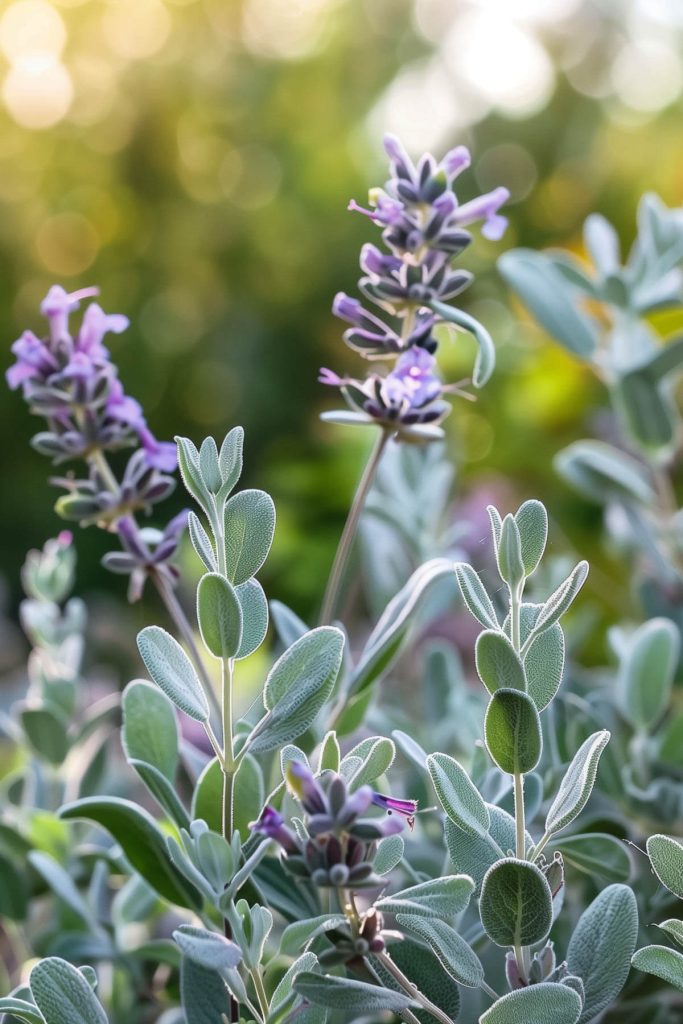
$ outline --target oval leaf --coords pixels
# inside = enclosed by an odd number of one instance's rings
[[[293,984],[294,990],[310,1003],[332,1009],[342,1009],[350,1020],[357,1014],[365,1015],[380,1010],[387,1010],[397,1013],[416,1004],[409,996],[367,983],[344,978],[304,971],[297,975]]]
[[[553,918],[552,895],[545,876],[534,864],[514,858],[504,858],[493,865],[484,876],[480,899],[480,914],[483,927],[491,940],[499,946],[530,946],[545,939],[549,933]]]
[[[258,572],[267,557],[273,540],[276,516],[273,501],[266,492],[259,490],[246,490],[240,492],[230,499],[226,505],[224,517],[226,570],[229,579],[236,585],[243,583]]]
[[[46,1024],[107,1024],[107,1017],[85,977],[76,967],[57,957],[48,957],[35,965],[31,971],[30,978],[31,994],[44,1019]]]
[[[174,780],[178,759],[178,728],[173,704],[162,691],[145,681],[135,679],[125,688],[122,698],[123,721],[122,734],[122,744],[128,760],[139,760],[154,766],[170,781]]]
[[[427,757],[427,766],[439,800],[448,817],[464,831],[472,835],[480,835],[489,831],[490,817],[488,809],[481,796],[464,769],[457,761],[448,755],[438,753]]]
[[[206,698],[196,673],[188,657],[180,645],[167,631],[157,626],[150,626],[145,628],[138,634],[137,641],[139,651],[151,678],[178,708],[195,720],[205,722],[209,720],[209,710]]]
[[[662,884],[680,899],[683,899],[683,845],[674,839],[662,834],[657,834],[647,839],[647,852],[656,875]]]
[[[542,741],[539,714],[531,698],[521,691],[504,688],[494,693],[488,706],[485,719],[485,732],[486,744],[491,756],[501,770],[510,774],[524,774],[533,770],[539,762],[542,748]]]
[[[610,738],[610,731],[602,730],[593,734],[585,740],[575,755],[563,779],[556,796],[547,814],[545,826],[547,834],[557,833],[575,819],[585,806],[591,794],[595,781],[600,757]]]
[[[480,678],[490,694],[501,688],[509,688],[525,691],[527,687],[525,672],[520,658],[506,635],[501,630],[483,630],[476,639],[475,653],[476,668]]]
[[[639,970],[656,976],[683,992],[683,954],[668,947],[657,945],[650,945],[637,951],[632,958],[632,965]]]
[[[203,576],[197,588],[197,617],[203,642],[206,647],[213,656],[220,659],[234,658],[239,649],[242,637],[242,608],[234,588],[224,577],[216,573],[210,573]]]
[[[242,639],[235,657],[238,660],[248,657],[262,645],[267,633],[269,621],[268,603],[263,589],[258,581],[254,579],[249,579],[234,589],[242,610]]]
[[[544,553],[547,541],[548,527],[547,511],[542,503],[535,499],[530,499],[522,504],[515,515],[515,519],[519,532],[521,547],[521,555],[526,577],[531,575],[537,567]]]
[[[426,942],[441,964],[444,970],[462,986],[474,988],[479,987],[484,978],[483,967],[479,959],[467,942],[452,927],[437,919],[430,920],[411,914],[397,914],[397,921],[402,928]]]
[[[479,1018],[481,1024],[551,1024],[577,1024],[581,1013],[581,999],[577,992],[564,985],[550,982],[545,982],[509,993],[498,1000]]]
[[[498,623],[494,607],[488,594],[476,571],[468,563],[455,563],[454,569],[463,599],[470,612],[485,628],[494,630],[498,629]]]
[[[217,932],[209,931],[203,928],[186,925],[182,925],[173,932],[173,936],[184,955],[196,963],[208,969],[216,970],[229,969],[237,966],[242,958],[241,950],[236,944]]]

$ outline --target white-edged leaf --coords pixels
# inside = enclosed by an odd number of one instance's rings
[[[602,729],[587,738],[576,753],[566,772],[555,798],[547,814],[545,826],[547,833],[554,834],[563,829],[581,813],[591,794],[595,781],[600,757],[610,738],[610,732]]]
[[[206,698],[197,675],[188,657],[178,642],[165,630],[157,626],[145,627],[138,635],[137,640],[139,652],[152,679],[177,707],[195,720],[204,722],[209,719],[209,710]]]

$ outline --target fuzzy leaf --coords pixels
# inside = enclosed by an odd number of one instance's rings
[[[463,599],[471,614],[487,629],[495,630],[499,628],[495,610],[488,594],[480,578],[474,569],[466,563],[456,563],[454,569]]]
[[[208,571],[213,572],[217,571],[218,567],[213,546],[208,534],[195,513],[191,510],[188,515],[188,531],[194,550]]]
[[[494,344],[489,333],[480,322],[459,308],[437,301],[432,301],[431,308],[446,321],[472,334],[478,346],[478,350],[473,371],[472,382],[476,388],[481,388],[490,378],[495,368],[496,355]]]
[[[564,636],[561,625],[556,623],[538,635],[531,643],[524,658],[524,669],[529,693],[539,712],[545,709],[555,696],[561,684],[564,666],[565,649]]]
[[[403,856],[405,843],[401,835],[396,835],[383,838],[379,842],[373,864],[374,872],[379,875],[385,875],[390,873],[400,862]]]
[[[387,1010],[397,1013],[416,1004],[409,996],[367,983],[329,975],[322,975],[304,971],[295,978],[293,986],[295,991],[309,1002],[324,1007],[343,1010],[348,1019],[353,1019],[358,1014],[366,1015],[381,1010]]]
[[[31,970],[30,979],[31,994],[44,1019],[45,1024],[107,1024],[107,1017],[84,975],[75,967],[58,957],[48,957],[38,962]]]
[[[202,903],[197,890],[186,880],[169,860],[164,836],[148,812],[129,801],[115,797],[90,797],[63,806],[58,813],[60,817],[67,820],[86,819],[97,823],[107,830],[121,846],[129,862],[158,893],[170,902],[197,910]]]
[[[657,834],[647,839],[647,852],[654,870],[661,884],[680,899],[683,899],[683,845],[678,841],[663,834]]]
[[[565,985],[549,982],[545,982],[511,992],[499,999],[479,1018],[480,1024],[551,1024],[577,1024],[581,1014],[581,998],[575,991]]]
[[[572,443],[555,457],[554,463],[560,475],[582,494],[592,500],[605,504],[608,500],[627,501],[648,505],[656,499],[645,469],[637,460],[605,442],[589,440],[583,440]]]
[[[506,858],[497,862],[487,871],[482,884],[479,909],[483,927],[491,940],[500,946],[529,946],[541,941],[548,936],[552,922],[553,913],[551,892],[544,875],[534,864],[514,858]]]
[[[392,766],[395,756],[395,743],[388,738],[372,736],[367,738],[355,746],[345,757],[357,757],[361,759],[361,763],[348,780],[350,790],[355,791],[361,786],[373,782],[385,773]]]
[[[167,631],[157,626],[144,627],[137,637],[138,649],[152,680],[169,698],[178,708],[197,721],[206,722],[209,718],[208,704],[197,675],[189,659],[180,645]]]
[[[466,987],[478,988],[484,977],[483,967],[479,959],[467,942],[452,927],[437,919],[429,919],[411,914],[397,914],[397,923],[405,930],[423,940],[429,947],[438,959],[445,971],[460,984]]]
[[[501,528],[500,540],[496,550],[496,555],[499,573],[503,581],[507,583],[510,588],[515,589],[523,581],[525,574],[522,553],[520,533],[515,518],[509,513],[503,520]]]
[[[593,877],[604,879],[608,882],[628,882],[632,868],[631,859],[624,843],[610,834],[596,833],[583,834],[564,836],[553,843],[551,848],[560,850],[566,865],[570,864]]]
[[[472,835],[480,835],[489,831],[490,817],[487,806],[462,766],[454,759],[445,754],[437,753],[427,757],[427,766],[439,800],[448,817],[464,831]]]
[[[650,945],[637,951],[632,958],[632,966],[642,971],[658,977],[683,992],[683,954],[670,948],[659,945]]]
[[[255,575],[263,564],[269,552],[273,540],[275,525],[275,509],[271,498],[266,492],[259,490],[247,490],[239,492],[226,503],[224,518],[226,566],[228,577],[233,584],[238,585]]]
[[[235,590],[229,582],[218,573],[208,573],[201,578],[197,590],[197,617],[203,642],[208,651],[216,658],[223,659],[233,658],[240,648],[242,637],[242,608]]]
[[[514,516],[520,537],[522,560],[526,577],[530,576],[538,566],[546,547],[548,530],[548,519],[546,510],[543,504],[535,499],[530,499],[522,504]]]
[[[501,688],[509,688],[525,691],[527,687],[525,672],[519,656],[506,635],[501,630],[483,630],[477,637],[475,652],[476,667],[480,678],[490,694]]]
[[[45,1019],[35,1005],[23,999],[11,996],[0,997],[0,1015],[8,1015],[28,1024],[45,1024]]]
[[[254,579],[249,579],[235,588],[235,592],[241,607],[242,615],[242,637],[240,645],[235,657],[238,660],[248,657],[262,645],[267,633],[269,621],[268,603],[263,589],[258,581]]]
[[[215,495],[219,490],[221,485],[221,475],[218,462],[218,451],[216,443],[213,437],[208,437],[203,440],[199,450],[199,465],[202,479],[208,491]]]
[[[156,767],[170,782],[174,781],[178,760],[178,728],[173,704],[161,690],[142,680],[134,680],[125,688],[122,698],[123,724],[122,729],[122,743],[127,759],[143,761]]]
[[[199,927],[183,924],[173,932],[173,936],[184,955],[199,965],[211,970],[221,970],[236,967],[242,959],[242,953],[237,945],[220,934]]]
[[[468,905],[475,888],[473,880],[468,875],[451,875],[420,883],[383,898],[376,902],[377,908],[387,913],[424,916],[448,919],[464,910]]]
[[[540,760],[542,741],[539,714],[531,698],[518,690],[503,688],[494,693],[487,708],[485,720],[485,735],[487,747],[491,756],[501,770],[510,774],[524,774],[533,770]]]
[[[669,919],[656,926],[662,930],[672,938],[679,946],[683,946],[683,921],[675,919]]]
[[[633,726],[647,731],[656,725],[668,705],[672,693],[673,681],[679,657],[680,645],[679,630],[669,618],[654,618],[640,626],[630,639],[621,663],[618,681],[618,688],[621,706]]]
[[[327,913],[313,918],[293,922],[285,928],[280,941],[280,953],[290,955],[301,949],[305,949],[316,936],[344,924],[346,920],[344,915],[340,913],[334,914]]]
[[[219,495],[223,500],[227,497],[239,480],[242,472],[243,458],[244,431],[241,426],[237,426],[228,432],[221,446],[219,454],[219,466],[222,479],[222,484]]]
[[[176,436],[178,460],[178,467],[185,487],[207,514],[212,507],[212,498],[202,478],[200,466],[199,453],[192,441],[187,438]]]
[[[586,579],[588,572],[588,565],[587,561],[580,561],[567,578],[542,606],[537,618],[533,633],[538,634],[550,627],[562,617],[571,605]]]
[[[584,981],[585,1001],[579,1024],[587,1024],[613,1003],[623,986],[629,973],[631,958],[635,949],[638,929],[638,912],[635,897],[631,889],[617,883],[604,889],[582,914],[571,938],[567,953],[569,973],[578,975]]]
[[[218,972],[203,967],[187,957],[183,957],[181,966],[180,979],[181,997],[186,1024],[217,1024],[222,1018],[230,1020],[230,1003],[228,991],[224,982]]]
[[[554,834],[562,830],[581,813],[589,799],[595,782],[600,757],[610,738],[609,731],[603,730],[593,734],[586,739],[575,755],[567,770],[554,800],[548,812],[545,824],[546,832]]]
[[[31,747],[38,755],[54,765],[60,765],[67,756],[70,746],[66,722],[58,710],[45,704],[41,706],[32,706],[24,705],[21,709],[20,714],[21,724]]]

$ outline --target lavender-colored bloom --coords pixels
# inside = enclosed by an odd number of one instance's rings
[[[386,811],[388,815],[398,815],[406,820],[411,830],[414,826],[414,822],[418,804],[416,800],[396,798],[376,792],[372,792],[372,803]]]
[[[274,808],[268,805],[263,810],[258,820],[249,824],[251,830],[277,842],[288,853],[299,854],[299,846],[293,833],[285,824],[283,816]]]
[[[503,235],[508,223],[507,218],[499,215],[498,210],[508,199],[510,195],[509,190],[503,187],[499,187],[488,193],[466,203],[455,210],[453,216],[453,222],[459,225],[466,225],[483,220],[482,234],[487,238],[493,240],[499,240]]]
[[[5,374],[11,389],[20,387],[33,412],[46,418],[49,430],[37,436],[35,446],[58,462],[78,457],[87,459],[94,451],[106,451],[137,443],[143,447],[149,466],[171,473],[176,465],[175,446],[165,442],[158,442],[149,430],[141,407],[138,402],[125,394],[103,339],[107,333],[119,334],[127,328],[129,319],[119,314],[106,314],[97,303],[91,303],[84,313],[80,328],[74,337],[69,331],[69,319],[82,300],[97,295],[97,288],[88,288],[69,294],[60,285],[53,285],[41,305],[41,311],[48,321],[49,335],[41,340],[28,330],[11,346],[17,362]]]
[[[322,814],[328,811],[327,801],[313,773],[305,763],[293,760],[288,763],[286,771],[287,781],[292,791],[301,802],[308,814]]]
[[[172,586],[176,583],[179,575],[178,570],[172,562],[187,524],[187,510],[183,510],[170,521],[163,531],[152,529],[140,529],[131,516],[125,516],[117,520],[117,531],[123,550],[116,552],[111,552],[104,556],[103,563],[111,572],[130,576],[128,597],[131,602],[137,601],[142,595],[146,580],[153,574],[167,580]]]

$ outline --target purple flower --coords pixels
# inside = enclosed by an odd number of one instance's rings
[[[385,810],[388,815],[398,815],[405,819],[411,830],[414,826],[414,821],[417,810],[418,802],[415,800],[396,798],[384,795],[376,791],[372,793],[371,800],[373,804]]]
[[[302,804],[308,814],[325,814],[328,809],[325,797],[312,771],[304,762],[293,760],[288,763],[286,770],[286,779],[292,791]]]
[[[177,449],[175,444],[171,442],[159,442],[145,425],[138,429],[140,441],[145,451],[148,464],[153,467],[163,472],[173,472],[177,465]]]
[[[490,192],[468,202],[456,209],[453,216],[453,220],[456,224],[464,226],[481,220],[485,221],[481,232],[487,239],[498,240],[503,236],[508,223],[507,218],[499,215],[498,210],[509,198],[510,194],[508,188],[500,187]]]
[[[282,815],[275,809],[268,805],[263,810],[258,820],[249,824],[249,828],[254,832],[264,835],[268,838],[276,841],[288,853],[299,853],[299,848],[295,836],[285,824]]]

